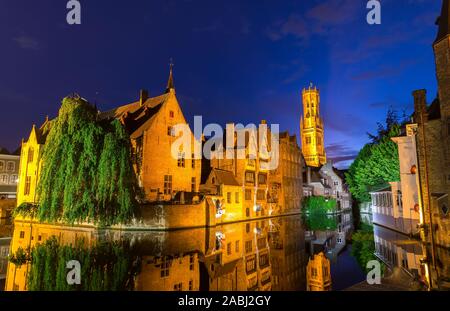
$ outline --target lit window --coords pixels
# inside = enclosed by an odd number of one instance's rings
[[[29,163],[33,162],[34,154],[34,150],[31,146],[28,150],[28,154],[27,161]]]
[[[254,184],[255,180],[255,176],[254,172],[246,172],[245,175],[245,180],[247,183],[251,183]]]
[[[7,171],[14,171],[15,167],[15,163],[11,161],[8,161],[7,166]]]
[[[178,156],[178,167],[183,167],[184,169],[185,165],[185,154],[183,153],[179,153]]]
[[[4,164],[5,166],[4,161],[0,161],[0,171],[3,171],[4,169]]]
[[[28,195],[30,194],[31,184],[31,176],[26,176],[25,183],[24,195]]]
[[[235,252],[239,252],[239,243],[240,245],[239,241],[236,241],[235,244]]]
[[[262,184],[262,185],[266,184],[267,179],[267,175],[265,174],[259,174],[258,177],[258,184]]]
[[[160,274],[161,278],[167,277],[169,276],[169,272],[170,262],[166,260],[166,258],[165,257],[162,261],[160,266],[161,270]]]
[[[171,126],[169,126],[168,129],[167,134],[170,136],[174,137],[175,135],[175,131],[173,127]]]
[[[174,287],[174,291],[182,291],[182,283],[177,283],[179,284],[175,284]]]
[[[252,195],[252,190],[250,189],[246,189],[245,192],[245,200],[251,200],[252,198],[251,199]]]
[[[0,176],[0,183],[4,184],[8,184],[8,179],[9,181],[8,175],[4,174]]]
[[[246,241],[245,244],[245,249],[246,253],[248,253],[252,252],[252,241],[250,240],[251,241]]]
[[[10,178],[10,184],[16,184],[17,182],[18,176],[16,175],[11,175]]]
[[[265,190],[257,190],[257,200],[265,200]]]
[[[165,195],[173,193],[172,192],[172,175],[165,175],[164,178],[164,193]]]
[[[191,192],[196,192],[196,179],[197,178],[193,177],[191,179]]]
[[[311,137],[306,137],[306,144],[311,144]]]

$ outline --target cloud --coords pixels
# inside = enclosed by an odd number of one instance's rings
[[[336,31],[341,26],[353,22],[357,16],[357,10],[359,9],[359,5],[353,0],[326,0],[308,10],[303,14],[293,13],[288,16],[285,20],[280,20],[274,23],[266,30],[266,34],[269,39],[273,41],[277,41],[288,36],[293,36],[302,39],[307,39],[313,35],[328,35]]]
[[[328,145],[326,147],[327,158],[331,160],[336,166],[342,166],[343,161],[344,162],[350,162],[354,160],[357,156],[359,152],[359,151],[347,146],[344,142],[339,142],[341,143],[336,143]]]
[[[39,50],[41,47],[40,43],[34,38],[26,35],[21,35],[12,39],[23,49],[32,50]]]
[[[324,117],[325,131],[329,131],[331,132],[336,131],[348,136],[361,135],[361,129],[367,128],[367,122],[360,117],[356,115],[348,113],[343,115],[341,112],[333,111],[327,111]]]

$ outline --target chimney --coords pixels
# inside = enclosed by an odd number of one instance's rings
[[[424,116],[426,113],[427,108],[426,97],[426,91],[425,89],[421,89],[413,92],[412,94],[414,98],[414,117],[415,121],[421,120],[420,116],[423,114]]]
[[[259,124],[267,124],[267,121],[265,120],[261,120],[261,123]]]
[[[144,89],[141,89],[140,92],[140,106],[143,106],[145,102],[148,98],[148,91]]]

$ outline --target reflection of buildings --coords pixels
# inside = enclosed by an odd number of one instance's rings
[[[155,288],[161,291],[199,291],[199,270],[198,253],[191,253],[189,254],[181,254],[177,256],[164,256],[160,257],[152,256],[142,256],[141,273],[136,277],[135,289],[139,291]]]
[[[80,238],[84,239],[86,247],[90,247],[100,240],[112,241],[125,240],[131,244],[138,257],[140,265],[139,273],[135,278],[135,290],[167,291],[178,290],[239,290],[304,289],[305,267],[303,233],[300,216],[242,223],[229,224],[210,228],[154,232],[139,232],[112,230],[101,231],[89,228],[48,225],[17,221],[11,244],[11,250],[14,254],[20,246],[24,249],[43,242],[52,236],[56,236],[64,244],[73,244]],[[26,279],[31,267],[27,264],[18,267],[9,262],[7,273],[6,290],[27,290]]]
[[[272,274],[273,278],[272,285],[272,289],[278,291],[292,291],[305,290],[306,270],[305,271],[306,262],[304,230],[302,228],[302,223],[300,218],[283,218],[279,219],[274,219],[269,222],[269,237],[270,255],[272,267]]]
[[[311,256],[318,253],[323,252],[330,258],[336,258],[339,254],[346,246],[346,242],[353,230],[352,219],[352,215],[350,211],[342,212],[331,215],[317,215],[317,220],[315,215],[311,215],[306,218],[307,226],[305,234],[306,248]]]
[[[0,291],[3,291],[6,278],[7,267],[8,263],[8,257],[10,246],[11,238],[1,238],[0,236]]]
[[[443,0],[441,15],[437,22],[439,27],[437,37],[433,44],[438,86],[438,96],[431,104],[427,106],[426,90],[417,90],[413,92],[414,102],[414,112],[411,124],[406,124],[406,135],[392,139],[398,144],[401,182],[391,182],[389,187],[372,192],[373,216],[373,222],[406,234],[415,234],[420,232],[420,237],[429,247],[423,249],[422,261],[424,266],[416,270],[425,271],[426,279],[429,287],[433,289],[450,289],[450,278],[448,250],[450,245],[450,227],[449,204],[450,180],[450,68],[448,56],[450,52],[450,0]],[[397,258],[394,251],[393,260]]]
[[[423,250],[421,242],[410,238],[407,236],[379,226],[374,225],[375,254],[391,268],[397,267],[401,268],[410,275],[418,280],[425,280],[425,272],[424,268],[421,264],[421,259],[423,256]]]
[[[0,199],[15,199],[16,197],[18,179],[19,165],[19,155],[15,154],[10,154],[4,149],[0,148]]]
[[[307,273],[307,291],[330,291],[332,286],[330,266],[330,261],[322,252],[314,255],[312,258],[310,258],[306,268]]]
[[[38,243],[42,243],[52,236],[58,237],[63,244],[74,244],[77,239],[85,239],[87,247],[90,245],[95,237],[95,230],[79,227],[75,228],[41,224],[35,224],[15,221],[13,237],[11,243],[11,253],[14,254],[20,248],[25,250],[34,246]],[[5,290],[22,291],[27,289],[26,279],[27,279],[29,269],[29,265],[25,264],[19,267],[10,263],[8,265],[7,278]]]

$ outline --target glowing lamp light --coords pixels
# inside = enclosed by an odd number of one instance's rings
[[[417,166],[415,165],[413,165],[410,170],[410,172],[413,176],[414,175],[417,173]]]

